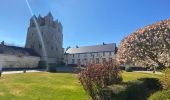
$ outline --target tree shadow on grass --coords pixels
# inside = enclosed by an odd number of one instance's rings
[[[103,98],[107,98],[104,100],[147,100],[148,97],[155,92],[161,90],[162,88],[161,83],[160,85],[159,79],[155,78],[142,78],[137,80],[121,83],[121,84],[109,86],[104,89],[103,90],[103,96],[106,96]]]

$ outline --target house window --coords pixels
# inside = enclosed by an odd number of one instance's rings
[[[43,48],[42,47],[41,43],[40,45],[39,43],[39,49]]]
[[[99,53],[97,53],[97,57],[99,57]]]
[[[93,53],[90,53],[91,56],[93,56]]]
[[[87,54],[85,52],[84,57],[87,57]]]
[[[112,56],[112,52],[109,52],[109,55]]]
[[[109,58],[109,61],[112,62],[112,58]]]
[[[99,58],[96,58],[96,64],[99,64]]]
[[[78,58],[80,58],[80,54],[78,54]]]
[[[72,56],[74,59],[74,54]]]
[[[106,58],[102,58],[102,61],[103,63],[106,62]]]
[[[105,56],[105,52],[103,52],[103,56]]]
[[[80,64],[80,59],[77,59],[77,64]]]
[[[75,59],[72,59],[72,64],[75,64]]]

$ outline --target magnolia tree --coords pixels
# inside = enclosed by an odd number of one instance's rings
[[[168,19],[145,27],[141,29],[140,29],[128,36],[124,39],[121,42],[118,48],[118,54],[117,56],[118,60],[121,64],[130,65],[144,66],[155,67],[163,68],[168,67],[170,66],[170,19]]]

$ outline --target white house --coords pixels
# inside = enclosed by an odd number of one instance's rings
[[[82,47],[70,48],[67,50],[66,49],[65,58],[65,62],[68,64],[77,64],[86,65],[88,63],[98,63],[96,64],[102,63],[102,62],[111,60],[115,59],[116,48],[116,44],[115,43],[105,44],[104,43],[101,45],[86,46]]]

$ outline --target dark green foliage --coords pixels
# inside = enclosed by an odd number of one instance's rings
[[[125,90],[126,95],[126,99],[131,100],[143,100],[143,99],[147,94],[146,95],[147,91],[147,88],[143,81],[135,80],[137,81],[132,81],[128,83],[126,91]]]
[[[154,78],[143,78],[139,79],[139,80],[143,81],[145,85],[146,85],[149,90],[161,90],[162,88],[162,86],[159,80],[160,79]]]
[[[0,78],[2,75],[2,71],[0,71]]]
[[[127,72],[133,72],[133,69],[130,67],[126,67],[125,70]]]
[[[47,67],[47,62],[45,61],[39,61],[38,68],[42,69],[46,69]]]
[[[57,72],[56,66],[48,66],[48,70],[47,68],[48,72],[54,72],[52,73]]]
[[[149,96],[152,93],[160,89],[161,89],[161,85],[158,80],[159,79],[153,78],[144,78],[142,79],[137,80],[126,82],[128,83],[121,83],[123,84],[109,86],[103,89],[103,91],[102,91],[104,95],[103,96],[108,99],[105,100],[146,100]]]
[[[167,68],[164,72],[164,74],[162,78],[161,77],[161,82],[163,86],[164,89],[169,90],[170,90],[170,68]]]
[[[148,100],[170,100],[170,91],[162,90],[164,91],[159,91],[155,93],[148,98]]]

